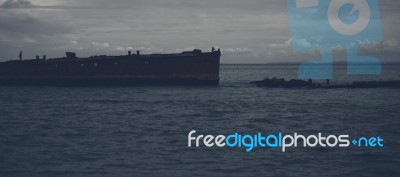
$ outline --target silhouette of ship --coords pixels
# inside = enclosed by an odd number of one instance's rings
[[[210,86],[219,85],[219,71],[221,51],[213,48],[211,52],[203,52],[197,49],[180,53],[168,54],[155,54],[141,55],[139,50],[133,55],[130,50],[127,55],[119,56],[108,56],[104,55],[85,58],[78,58],[76,54],[71,52],[66,52],[66,57],[60,58],[46,59],[45,54],[42,59],[36,56],[36,59],[22,60],[22,50],[20,54],[20,60],[13,60],[0,63],[0,85],[19,86],[24,86],[28,85],[37,86],[130,86],[153,85],[199,85]]]
[[[266,78],[266,79],[259,81],[254,81],[249,83],[254,84],[258,87],[281,88],[314,88],[337,89],[342,89],[346,88],[350,89],[363,88],[400,88],[400,80],[378,81],[360,81],[344,84],[342,84],[330,85],[330,81],[328,78],[326,85],[322,85],[321,83],[314,83],[312,79],[306,80],[308,81],[297,79],[293,79],[288,81],[283,78]]]

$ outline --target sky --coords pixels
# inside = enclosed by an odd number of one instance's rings
[[[129,50],[135,51],[139,50],[143,53],[173,53],[191,50],[197,48],[208,52],[213,46],[222,49],[222,63],[263,63],[286,62],[300,62],[320,57],[320,53],[316,51],[297,53],[292,52],[288,15],[287,0],[0,0],[0,61],[18,59],[19,51],[23,50],[23,58],[33,58],[37,55],[47,55],[47,58],[62,57],[68,50],[77,53],[78,57],[85,57],[93,55],[126,55]],[[360,46],[360,53],[377,57],[382,61],[398,61],[398,55],[400,51],[400,0],[379,0],[383,37],[383,41]],[[334,50],[334,61],[341,61],[345,60],[343,47],[339,47]]]

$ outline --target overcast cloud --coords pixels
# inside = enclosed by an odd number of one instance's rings
[[[212,46],[220,47],[223,51],[222,63],[250,63],[289,62],[305,61],[319,56],[319,52],[311,52],[300,54],[293,54],[290,47],[291,43],[286,0],[143,0],[0,0],[0,61],[18,58],[19,50],[24,50],[24,58],[32,58],[36,55],[41,55],[45,54],[50,57],[62,57],[66,51],[74,51],[80,56],[85,56],[105,54],[110,55],[124,55],[129,50],[140,50],[144,53],[160,53],[179,52],[196,48],[210,50]],[[400,50],[400,33],[398,32],[400,24],[400,0],[379,0],[380,4],[384,41],[380,43],[364,45],[361,49],[362,53],[376,56],[383,61],[396,61]],[[339,55],[344,52],[340,48],[336,50]],[[337,60],[341,60],[339,56]]]

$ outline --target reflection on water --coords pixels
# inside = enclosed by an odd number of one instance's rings
[[[348,89],[324,90],[256,88],[248,84],[249,81],[272,77],[296,78],[297,66],[273,65],[223,65],[221,69],[221,87],[160,87],[87,88],[19,87],[0,87],[0,176],[242,176],[254,175],[271,176],[399,176],[400,142],[398,138],[400,123],[399,99],[400,93],[398,89]],[[254,133],[260,132],[271,133],[281,132],[290,133],[314,134],[319,132],[357,136],[380,136],[385,138],[385,147],[378,149],[302,148],[290,149],[284,154],[278,149],[257,149],[247,154],[244,149],[216,148],[187,148],[187,134],[194,129],[203,134]],[[357,76],[349,77],[343,74],[346,66],[336,66],[334,82],[348,82],[354,80],[400,80],[399,66],[385,66],[383,76]]]

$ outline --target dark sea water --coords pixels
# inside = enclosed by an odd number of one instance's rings
[[[296,78],[297,66],[293,65],[221,65],[221,87],[124,87],[100,88],[34,87],[0,87],[0,176],[30,177],[79,176],[228,176],[304,176],[310,177],[331,176],[400,176],[400,118],[400,89],[270,89],[251,86],[248,82],[270,77]],[[260,132],[292,134],[296,132],[307,135],[321,132],[325,134],[348,134],[355,137],[366,136],[379,136],[384,138],[384,147],[376,148],[290,148],[283,154],[280,149],[258,148],[247,154],[243,148],[188,148],[187,134],[192,130],[196,130],[198,134],[226,135],[234,132],[253,134]],[[349,77],[344,74],[345,66],[335,66],[335,79],[332,83],[344,83],[356,80],[400,80],[400,65],[385,65],[382,75]]]

